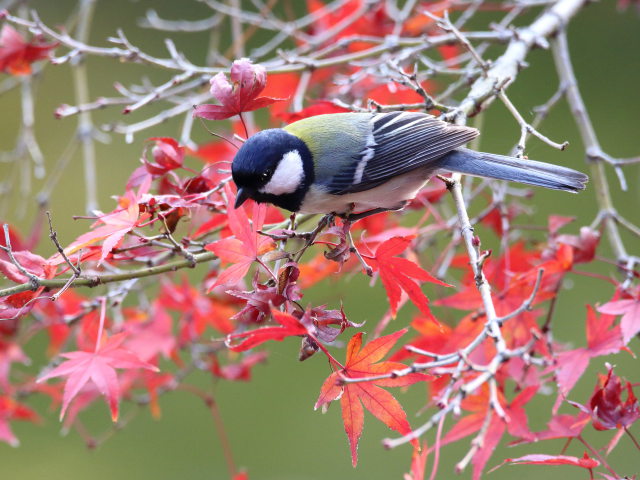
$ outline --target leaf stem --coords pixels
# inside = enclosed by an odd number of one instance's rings
[[[629,430],[627,427],[623,427],[625,432],[629,437],[630,438],[637,449],[640,450],[640,444],[636,438],[634,436]]]

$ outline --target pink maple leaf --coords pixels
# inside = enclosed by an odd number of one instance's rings
[[[194,116],[200,117],[211,120],[222,120],[246,112],[262,108],[281,100],[275,98],[258,96],[264,89],[266,85],[266,69],[260,65],[253,65],[250,60],[243,58],[233,62],[230,72],[231,84],[224,73],[219,73],[210,80],[211,86],[211,93],[222,105],[205,104],[197,106],[194,111]]]
[[[156,367],[139,359],[135,354],[125,349],[121,345],[125,339],[125,335],[119,334],[108,339],[93,351],[75,351],[60,354],[67,360],[49,372],[39,378],[38,383],[56,377],[66,377],[63,396],[63,403],[60,418],[62,419],[71,401],[90,380],[107,400],[113,421],[117,421],[119,410],[119,401],[121,393],[117,375],[115,369],[127,369],[142,368],[154,371],[158,371]]]
[[[640,298],[632,299],[612,301],[597,308],[599,312],[612,315],[623,315],[620,322],[620,331],[621,329],[624,344],[627,345],[634,336],[640,332]]]
[[[112,250],[120,244],[125,235],[149,218],[150,214],[140,212],[139,200],[149,189],[151,178],[147,177],[136,193],[129,189],[120,200],[120,208],[102,216],[95,222],[91,231],[81,235],[70,245],[65,250],[66,255],[71,255],[79,250],[102,240],[103,244],[98,264],[102,262]],[[57,254],[49,261],[63,262],[61,255]]]
[[[235,238],[226,238],[205,246],[206,249],[214,253],[222,260],[233,264],[220,274],[212,288],[218,285],[226,285],[235,284],[243,278],[257,257],[276,247],[271,238],[259,234],[258,231],[262,229],[267,209],[265,204],[254,204],[252,222],[251,224],[243,208],[234,209],[235,196],[227,183],[225,190],[228,201],[228,209],[227,213],[229,226]]]
[[[561,403],[578,381],[588,366],[591,358],[617,353],[623,348],[620,327],[613,325],[614,317],[610,315],[602,315],[598,317],[591,306],[587,306],[586,332],[587,340],[587,346],[568,351],[562,352],[557,356],[557,361],[554,369],[559,388],[559,394],[553,409],[555,414]]]
[[[176,340],[173,334],[173,319],[158,300],[153,305],[150,316],[142,322],[129,321],[125,326],[128,336],[126,340],[126,347],[143,361],[150,361],[160,355],[166,358],[170,358],[176,349]]]

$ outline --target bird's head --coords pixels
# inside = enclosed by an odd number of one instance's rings
[[[260,132],[249,138],[238,151],[232,163],[232,176],[238,190],[235,206],[237,208],[249,198],[259,202],[267,202],[292,211],[297,211],[307,190],[313,181],[313,161],[312,156],[306,144],[298,137],[282,129],[268,129]]]

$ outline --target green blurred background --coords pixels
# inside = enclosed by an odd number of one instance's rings
[[[251,383],[217,382],[213,388],[238,465],[248,467],[251,479],[399,478],[409,469],[410,447],[384,452],[379,441],[391,432],[368,415],[359,448],[360,464],[353,470],[337,404],[325,415],[312,411],[321,383],[329,372],[326,362],[318,356],[301,364],[297,360],[297,340],[269,344],[269,365],[257,367]],[[44,415],[44,425],[11,424],[22,445],[16,449],[0,443],[0,477],[21,480],[44,478],[55,480],[132,478],[143,479],[215,479],[228,477],[220,443],[210,414],[201,401],[188,393],[175,392],[161,398],[162,419],[155,422],[145,410],[95,451],[89,451],[76,433],[60,437],[57,412],[47,412],[48,402],[40,398],[34,403]],[[604,149],[613,156],[626,157],[640,154],[640,18],[634,9],[617,13],[615,2],[605,1],[590,5],[572,21],[569,32],[572,59],[581,90]],[[209,14],[207,7],[192,1],[137,1],[113,0],[98,2],[90,42],[100,45],[121,26],[134,44],[153,54],[164,56],[163,34],[138,28],[137,22],[148,8],[156,8],[164,18],[197,19]],[[37,86],[36,133],[50,169],[76,128],[76,118],[54,121],[52,113],[60,103],[74,103],[69,66],[49,67]],[[179,136],[179,122],[168,122],[138,136],[127,146],[121,136],[113,135],[109,145],[97,145],[100,207],[105,211],[114,207],[109,195],[120,194],[131,171],[137,166],[143,140],[150,136]],[[557,308],[555,338],[580,346],[584,344],[584,304],[608,301],[614,290],[603,282],[571,276]],[[387,305],[379,285],[372,293],[366,280],[360,277],[337,284],[330,281],[307,293],[306,301],[337,306],[343,297],[347,314],[355,321],[367,320],[372,329]],[[83,215],[84,190],[81,158],[76,154],[49,202],[63,244],[86,230],[86,223],[72,221],[71,215]],[[544,103],[558,86],[550,53],[536,50],[527,59],[530,65],[509,89],[510,98],[529,119],[533,106]],[[535,140],[528,141],[528,156],[585,170],[583,147],[565,102],[560,103],[541,129],[555,140],[569,140],[571,148],[561,153]],[[539,191],[531,202],[534,213],[515,222],[545,225],[549,213],[579,217],[566,231],[573,233],[592,220],[597,209],[592,189],[575,196]],[[113,82],[126,84],[146,75],[156,84],[167,79],[167,73],[101,59],[88,58],[91,98],[114,95]],[[519,136],[517,125],[498,102],[485,114],[481,149],[501,153],[509,151]],[[640,224],[640,167],[626,170],[630,192],[621,192],[612,172],[608,171],[616,205],[627,219]],[[10,150],[19,129],[20,101],[16,93],[0,96],[0,150]],[[486,478],[539,478],[540,474],[585,479],[588,473],[569,467],[522,467],[503,467]],[[77,3],[69,0],[31,2],[48,25],[62,25]],[[631,474],[640,471],[640,455],[624,437],[609,459],[620,473]],[[27,230],[36,212],[35,200],[12,195],[6,220]],[[194,63],[205,62],[207,34],[180,34],[171,36]],[[562,441],[498,450],[489,467],[505,458],[538,452],[559,453]],[[408,412],[411,424],[418,426],[425,416],[415,418],[424,400],[424,390],[418,386],[406,392],[395,391]],[[585,403],[595,383],[595,371],[604,372],[604,358],[596,359],[570,398]],[[468,442],[444,448],[438,478],[451,478],[453,464],[465,454]],[[109,424],[106,407],[100,402],[83,417],[89,427],[98,432]],[[543,429],[553,396],[532,403],[532,430]],[[618,373],[638,383],[637,364],[625,353],[608,360],[619,365]],[[94,114],[96,125],[123,120],[117,107]],[[413,310],[406,308],[389,330],[405,327]],[[588,433],[596,446],[605,445],[612,433]],[[499,245],[495,236],[482,228],[483,246]],[[492,14],[483,12],[469,26],[483,27]],[[123,119],[131,123],[156,110],[152,107]],[[212,380],[202,373],[191,381],[208,388]],[[624,235],[628,248],[638,254],[638,240]],[[32,352],[36,366],[42,356],[35,341]],[[207,141],[207,133],[195,128],[197,141]],[[40,245],[42,255],[53,253],[50,244]],[[9,167],[0,163],[0,176],[10,175]],[[598,253],[611,255],[605,239]],[[456,318],[458,312],[438,312],[446,318]],[[604,267],[599,272],[609,276],[614,270]],[[498,55],[503,47],[495,47],[489,56]],[[576,448],[569,453],[580,456],[583,449]],[[33,192],[37,192],[42,182],[35,182]],[[303,10],[303,2],[291,2]]]

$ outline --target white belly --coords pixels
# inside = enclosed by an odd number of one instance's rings
[[[358,213],[378,208],[389,209],[391,210],[401,208],[405,201],[413,199],[429,179],[431,172],[423,170],[415,170],[402,175],[398,176],[376,187],[362,192],[340,195],[334,195],[324,192],[320,187],[312,186],[305,197],[300,209],[301,213],[335,213],[340,214],[348,212],[354,203],[353,213]]]

